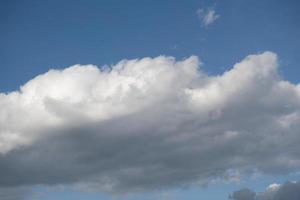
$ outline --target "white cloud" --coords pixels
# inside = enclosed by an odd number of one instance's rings
[[[256,55],[250,55],[222,75],[210,76],[201,71],[199,59],[194,56],[182,61],[177,61],[171,57],[144,58],[139,60],[124,60],[109,68],[100,69],[92,65],[77,65],[61,70],[51,70],[34,78],[28,82],[18,91],[0,95],[0,187],[8,185],[13,186],[43,184],[66,184],[89,185],[101,190],[112,191],[138,191],[199,183],[203,184],[218,179],[238,180],[251,170],[256,173],[280,174],[299,170],[300,164],[299,130],[300,126],[300,86],[281,79],[277,72],[277,56],[272,51]]]
[[[202,23],[202,25],[206,27],[207,26],[215,22],[220,16],[221,15],[216,14],[216,11],[214,9],[210,8],[205,9],[201,8],[202,9],[198,9],[197,12],[198,16]]]

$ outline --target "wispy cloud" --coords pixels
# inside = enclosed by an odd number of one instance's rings
[[[208,8],[206,9],[202,8],[197,10],[197,14],[200,20],[201,20],[202,26],[206,27],[211,24],[215,22],[220,16],[220,15],[216,13],[216,11],[212,8]]]

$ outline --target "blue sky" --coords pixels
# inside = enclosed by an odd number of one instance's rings
[[[14,91],[37,75],[45,73],[50,69],[62,69],[77,64],[93,64],[99,66],[116,64],[123,59],[131,59],[147,57],[156,57],[161,55],[172,56],[179,60],[195,55],[199,57],[202,63],[201,70],[211,76],[220,75],[248,55],[271,51],[277,54],[280,67],[278,72],[283,79],[295,84],[300,82],[299,54],[300,48],[300,2],[296,0],[272,0],[252,1],[248,0],[212,1],[192,0],[186,1],[172,0],[157,1],[135,0],[122,1],[80,0],[69,1],[49,0],[37,1],[33,0],[23,1],[12,0],[8,1],[1,0],[0,5],[0,92],[5,93]],[[183,189],[180,186],[162,191],[152,191],[140,194],[136,197],[115,197],[99,192],[93,192],[87,193],[70,189],[49,188],[43,184],[34,186],[34,195],[28,200],[39,199],[39,193],[44,200],[49,199],[70,199],[74,200],[115,199],[185,199],[189,200],[200,199],[227,199],[228,194],[243,187],[248,187],[257,191],[262,191],[270,184],[275,182],[282,183],[289,180],[298,180],[300,175],[275,173],[270,175],[263,175],[254,179],[248,177],[240,182],[221,183],[213,184],[203,188],[194,186]],[[218,17],[208,25],[203,24],[203,18],[199,14],[200,8],[204,11],[214,10]]]
[[[283,184],[287,181],[294,180],[299,180],[299,175],[287,175],[283,176],[264,176],[259,178],[253,179],[248,179],[240,182],[232,183],[223,183],[219,184],[211,185],[207,187],[197,187],[170,189],[134,194],[120,194],[115,195],[105,194],[94,191],[87,192],[83,192],[76,190],[68,188],[61,188],[53,187],[55,188],[43,187],[39,186],[34,188],[33,197],[30,199],[40,199],[49,200],[53,199],[80,200],[112,200],[116,199],[133,200],[138,200],[142,199],[147,200],[177,200],[184,199],[193,200],[206,199],[219,200],[227,199],[229,194],[242,188],[250,188],[258,192],[263,192],[267,186],[273,183]]]
[[[63,68],[77,63],[102,65],[114,63],[125,58],[139,58],[148,56],[169,55],[179,58],[195,55],[200,56],[204,63],[203,69],[212,74],[220,73],[247,55],[268,50],[275,51],[280,57],[282,74],[289,80],[297,82],[298,64],[300,59],[298,55],[300,30],[299,23],[300,19],[299,14],[300,6],[297,0],[255,1],[193,1],[104,1],[55,1],[1,1],[1,24],[0,47],[2,64],[1,71],[1,91],[8,91],[17,88],[35,75],[45,72],[50,68]],[[220,16],[214,23],[206,28],[202,27],[196,12],[198,8],[213,7]]]

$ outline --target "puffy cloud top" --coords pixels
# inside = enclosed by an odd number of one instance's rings
[[[173,58],[164,56],[134,60],[123,60],[114,66],[101,68],[91,65],[77,65],[61,70],[52,70],[29,81],[17,91],[0,95],[0,186],[28,186],[38,184],[76,184],[83,187],[87,184],[100,190],[121,192],[146,190],[167,187],[206,183],[216,179],[230,180],[232,174],[242,174],[257,171],[269,174],[284,173],[299,170],[300,164],[299,129],[300,123],[300,86],[284,80],[277,73],[277,55],[271,52],[266,52],[261,54],[248,56],[229,70],[220,75],[210,76],[201,71],[199,59],[194,56],[178,62]]]

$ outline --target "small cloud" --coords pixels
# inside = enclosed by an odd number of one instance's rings
[[[197,10],[197,14],[202,23],[202,26],[206,27],[211,24],[215,22],[215,21],[221,16],[215,13],[217,12],[213,9],[211,8],[204,9],[202,8]]]
[[[256,193],[253,191],[247,188],[245,188],[234,192],[233,194],[229,196],[229,199],[236,200],[255,200]]]
[[[236,200],[299,200],[300,198],[300,181],[295,181],[297,182],[287,182],[283,184],[278,184],[274,183],[268,186],[263,192],[257,193],[249,189],[243,189],[233,192],[234,193],[229,196],[229,199]]]

